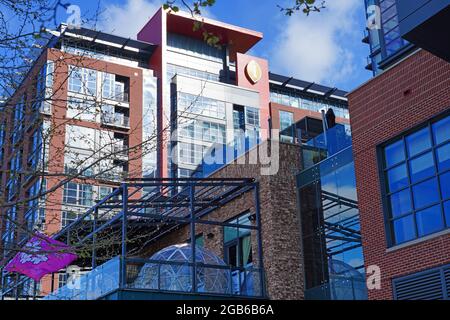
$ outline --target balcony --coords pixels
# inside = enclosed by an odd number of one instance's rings
[[[112,144],[112,156],[117,159],[126,160],[128,159],[128,148],[123,142],[119,143],[117,142]]]
[[[42,114],[49,115],[53,114],[52,113],[51,103],[45,101],[40,104],[39,111]]]
[[[254,203],[255,217],[250,224],[239,220],[230,223],[227,218],[216,215],[205,217],[219,206],[224,206],[235,198],[245,194],[256,196],[258,190],[253,179],[227,179],[223,180],[207,179],[141,179],[123,183],[110,194],[100,200],[77,219],[54,236],[56,240],[67,242],[76,234],[82,238],[81,243],[88,246],[93,246],[92,237],[105,240],[109,237],[120,239],[127,239],[127,246],[120,246],[120,241],[105,241],[102,250],[86,250],[91,253],[89,259],[81,259],[74,263],[80,267],[91,271],[47,295],[44,300],[97,300],[160,299],[260,299],[266,297],[264,274],[262,267],[262,244],[259,214],[260,210],[259,201]],[[215,228],[239,228],[253,239],[250,249],[253,253],[253,259],[240,268],[224,261],[222,249],[196,244],[196,232],[188,233],[190,241],[186,242],[185,238],[172,238],[174,227],[193,231],[198,224]],[[166,247],[161,249],[149,241],[155,237],[169,240]],[[139,241],[131,241],[138,225],[142,228],[138,231]],[[168,196],[169,190],[180,190],[176,195]],[[121,234],[111,234],[111,228],[117,228]],[[156,252],[150,256],[147,252]],[[199,208],[194,213],[193,208]]]
[[[105,125],[123,128],[129,129],[130,127],[130,122],[129,117],[124,115],[125,114],[117,113],[113,113],[103,112],[101,118],[101,123]]]
[[[125,288],[127,292],[133,291],[140,292],[143,297],[150,298],[177,297],[184,299],[197,293],[199,299],[204,295],[220,297],[227,296],[254,298],[261,296],[262,290],[259,282],[261,270],[252,267],[242,268],[234,268],[226,266],[216,265],[195,264],[187,262],[131,258],[125,260],[123,265],[120,256],[116,256],[93,270],[81,276],[72,283],[67,284],[46,296],[43,300],[99,300],[112,297]],[[120,277],[122,267],[125,267],[125,283],[121,286]],[[197,278],[193,279],[194,265],[196,270]],[[196,282],[196,289],[192,290],[192,281]]]

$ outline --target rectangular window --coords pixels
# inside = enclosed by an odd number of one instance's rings
[[[381,152],[383,169],[384,191],[387,208],[387,215],[390,238],[390,245],[396,245],[450,228],[450,119],[450,115],[438,120],[429,122],[426,126],[420,128],[413,132],[402,136],[397,140],[382,147]]]
[[[64,204],[68,204],[84,206],[93,206],[93,185],[79,184],[70,182],[64,185],[64,189],[63,200]]]
[[[69,66],[69,82],[68,80],[69,91],[89,95],[96,95],[97,91],[97,71],[81,67]]]
[[[188,113],[192,113],[204,116],[216,118],[221,119],[225,119],[225,102],[209,98],[202,96],[179,92],[178,97],[177,103],[180,111],[184,111]]]
[[[67,116],[68,118],[72,118],[86,121],[90,121],[95,122],[97,113],[97,106],[95,100],[89,100],[72,97],[69,97],[68,101]]]
[[[293,131],[294,130],[293,126],[294,122],[293,113],[284,111],[279,111],[280,123],[280,140],[292,143],[294,134]]]

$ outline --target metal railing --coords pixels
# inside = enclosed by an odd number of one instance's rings
[[[117,126],[128,128],[130,127],[130,118],[122,114],[116,113],[109,113],[103,112],[101,116],[101,120],[103,124]]]

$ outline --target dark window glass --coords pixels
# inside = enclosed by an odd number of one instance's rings
[[[435,174],[434,158],[432,152],[429,152],[410,161],[410,172],[411,182],[414,183],[429,177]]]
[[[446,220],[447,227],[450,227],[450,201],[448,201],[444,203],[445,220]]]
[[[450,140],[450,117],[447,117],[443,119],[432,125],[435,144],[440,144],[446,141]]]
[[[450,143],[447,143],[447,144],[436,149],[436,156],[438,164],[438,171],[442,171],[450,169]]]
[[[441,205],[439,204],[416,213],[416,219],[418,231],[419,236],[423,236],[442,230],[444,227],[444,223],[442,219],[441,209]]]
[[[450,198],[450,172],[448,172],[446,173],[441,175],[439,179],[440,179],[440,184],[441,188],[442,198],[445,200],[449,198]]]
[[[412,157],[417,154],[430,148],[431,146],[431,141],[428,127],[427,127],[423,129],[406,137],[406,143],[409,157]]]
[[[410,189],[409,188],[391,195],[390,199],[391,201],[391,209],[392,217],[396,217],[402,215],[411,211],[412,210]]]
[[[392,237],[392,245],[397,244],[440,231],[450,226],[450,115],[438,121],[431,122],[411,133],[400,137],[397,141],[388,145],[383,148],[384,168],[386,187],[385,195],[389,212],[387,216]]]
[[[439,194],[437,180],[436,178],[431,179],[413,186],[412,191],[413,189],[414,205],[416,210],[432,204],[439,201]]]
[[[390,192],[394,192],[404,187],[408,186],[408,177],[407,173],[406,166],[407,165],[403,164],[389,170],[387,176],[388,174],[388,187]]]
[[[385,157],[386,167],[390,167],[401,162],[405,160],[405,158],[404,145],[402,140],[399,141],[390,145],[385,148]]]
[[[414,219],[413,215],[410,215],[403,218],[398,219],[394,221],[394,234],[396,242],[397,243],[402,243],[413,239],[416,238],[415,230]]]

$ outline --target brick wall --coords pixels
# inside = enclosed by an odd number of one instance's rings
[[[303,260],[301,244],[299,219],[297,209],[295,176],[300,168],[300,149],[298,145],[280,143],[279,155],[280,153],[279,170],[277,174],[265,176],[260,174],[261,164],[230,164],[211,175],[212,178],[254,178],[260,183],[261,231],[262,235],[263,261],[266,277],[266,286],[269,299],[303,299]],[[209,214],[206,218],[217,221],[226,221],[248,210],[254,213],[254,196],[253,192],[249,192]],[[223,227],[197,224],[196,234],[203,233],[206,248],[211,250],[223,259]],[[148,256],[160,249],[170,245],[184,242],[190,237],[189,226],[185,226],[160,239],[146,250]],[[256,235],[252,235],[252,253],[254,261],[258,261],[257,242]],[[267,144],[265,142],[262,147],[266,148]],[[209,233],[213,237],[206,237]]]
[[[369,290],[369,299],[392,299],[392,291],[391,282],[392,278],[430,268],[450,262],[450,234],[433,237],[431,239],[395,249],[387,250],[387,245],[381,199],[377,157],[377,146],[386,141],[450,108],[450,64],[432,55],[424,50],[420,50],[399,64],[349,94],[349,107],[353,138],[353,146],[364,253],[366,265],[380,265],[382,276],[382,290]]]

